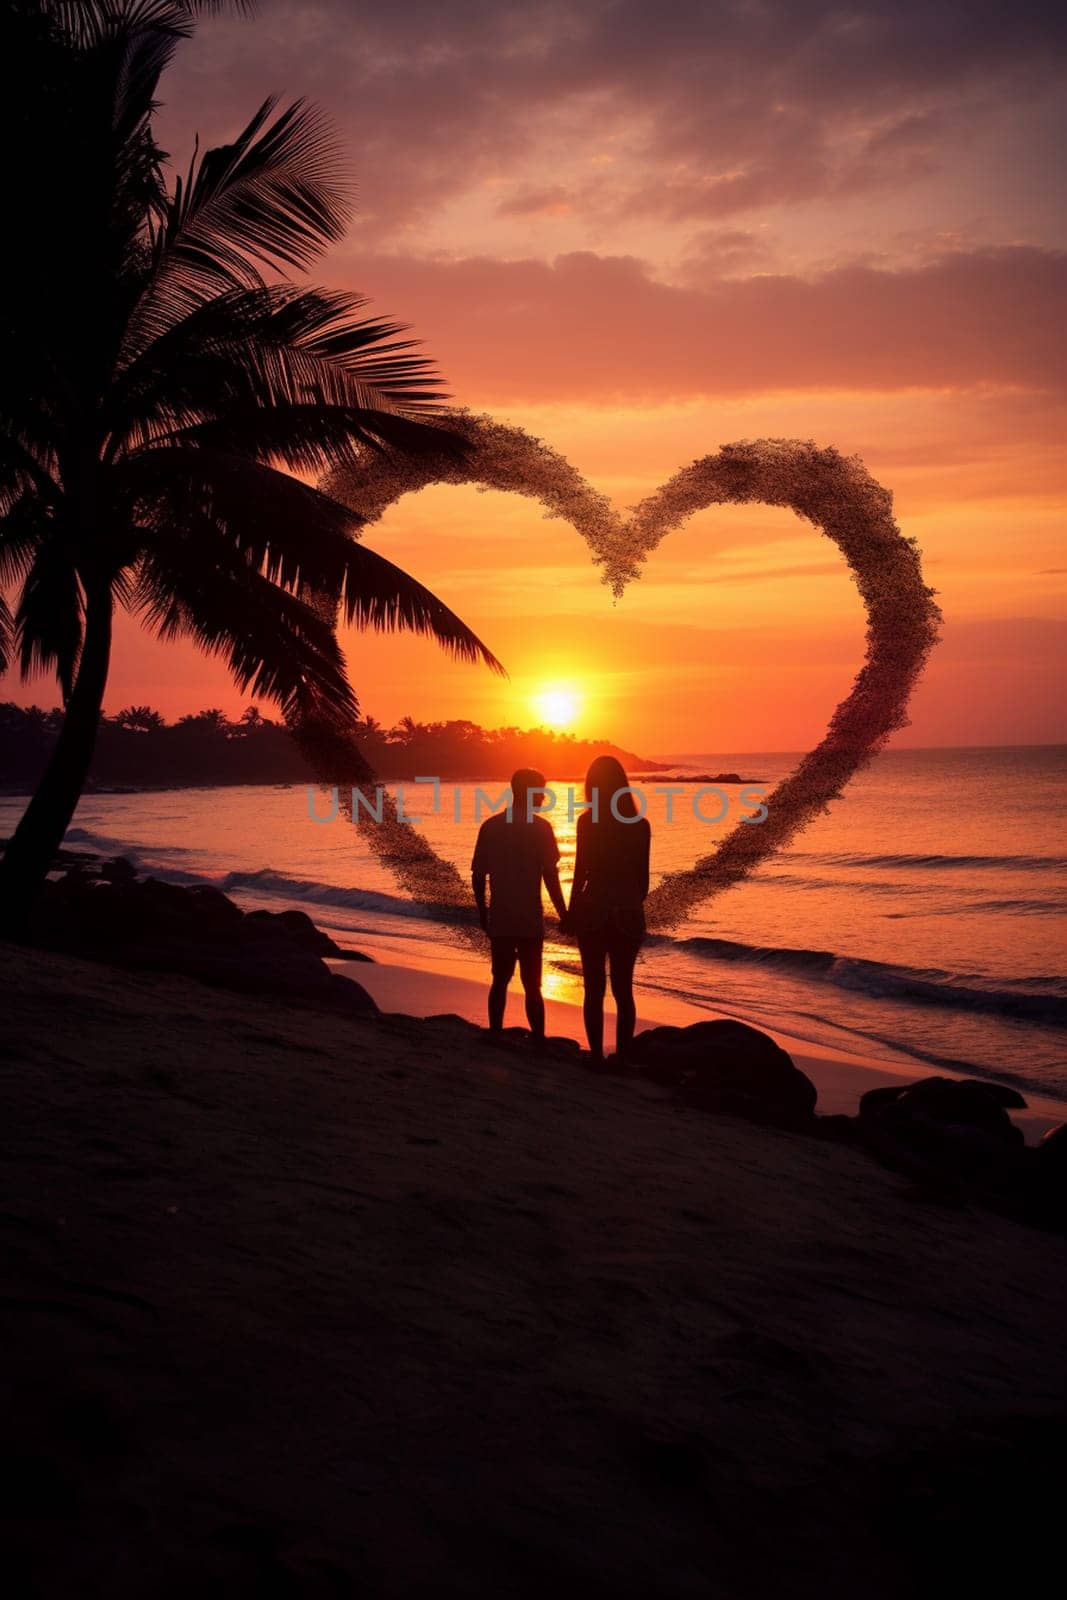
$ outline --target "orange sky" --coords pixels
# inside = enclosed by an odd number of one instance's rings
[[[311,94],[335,119],[359,176],[360,218],[317,277],[369,293],[376,309],[408,319],[438,362],[457,402],[525,427],[557,448],[622,508],[634,503],[687,462],[737,438],[806,437],[859,455],[894,495],[902,530],[918,538],[947,623],[899,744],[1025,743],[1063,739],[1062,670],[1065,659],[1063,185],[1054,150],[1063,97],[1057,8],[950,5],[712,4],[533,3],[400,0],[374,17],[349,4],[266,2],[256,21],[208,21],[167,80],[163,140],[184,159],[194,128],[210,141],[226,137],[269,90]],[[833,545],[785,511],[733,508],[704,512],[666,542],[616,606],[575,533],[519,499],[441,487],[401,503],[369,530],[367,541],[432,585],[506,662],[509,681],[451,662],[425,642],[353,635],[348,654],[362,708],[382,720],[467,716],[490,725],[536,721],[530,698],[547,684],[569,684],[584,697],[579,728],[646,753],[807,747],[849,685],[863,646],[862,608]],[[149,640],[122,621],[107,709],[147,700],[171,717],[207,705],[242,706],[218,663]],[[48,705],[54,686],[7,677],[2,693]]]

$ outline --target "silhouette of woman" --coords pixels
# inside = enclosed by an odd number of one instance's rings
[[[585,796],[590,808],[582,811],[577,822],[575,867],[567,924],[577,937],[583,972],[585,1028],[593,1061],[603,1061],[604,1001],[607,969],[616,1006],[616,1054],[624,1059],[633,1039],[636,1017],[633,987],[634,964],[645,934],[643,903],[648,892],[651,828],[629,787],[622,764],[607,754],[593,760],[585,780]]]

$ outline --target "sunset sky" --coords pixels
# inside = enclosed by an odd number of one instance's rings
[[[329,112],[352,159],[360,206],[348,238],[317,269],[317,280],[366,292],[376,309],[412,323],[458,403],[520,425],[549,442],[624,508],[689,461],[737,438],[802,437],[858,454],[894,495],[902,530],[918,538],[947,623],[900,745],[1016,743],[1062,740],[1067,563],[1064,541],[1064,361],[1063,8],[1050,5],[787,0],[654,4],[605,0],[391,0],[390,5],[262,0],[255,20],[206,21],[165,82],[162,140],[184,167],[195,131],[209,144],[233,135],[266,93],[307,94]],[[348,656],[362,709],[385,722],[463,716],[491,725],[537,721],[531,698],[552,685],[580,696],[577,728],[648,753],[805,748],[847,688],[862,653],[862,608],[835,547],[785,510],[709,510],[669,538],[619,604],[613,604],[576,533],[523,500],[442,487],[403,502],[368,531],[368,542],[424,579],[473,626],[510,669],[505,683],[411,638],[352,637]],[[106,709],[148,701],[168,714],[243,703],[218,662],[154,643],[123,622]],[[54,685],[7,677],[3,694],[51,705]]]

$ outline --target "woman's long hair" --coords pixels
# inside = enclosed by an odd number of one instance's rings
[[[588,770],[585,781],[585,799],[590,803],[595,790],[598,796],[597,817],[598,822],[617,823],[620,817],[637,818],[639,814],[638,806],[633,794],[626,792],[621,794],[613,810],[612,805],[613,797],[623,790],[629,791],[629,782],[621,762],[613,756],[605,754],[594,759]]]

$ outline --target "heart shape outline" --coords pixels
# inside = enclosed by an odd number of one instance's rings
[[[767,439],[729,444],[683,468],[623,519],[562,455],[521,429],[463,411],[450,414],[448,424],[469,446],[465,459],[443,454],[419,459],[368,457],[365,469],[335,471],[323,485],[367,522],[377,521],[401,497],[440,482],[519,493],[544,505],[546,517],[564,517],[580,533],[617,599],[664,538],[697,511],[715,504],[759,503],[787,507],[813,524],[842,550],[867,611],[866,656],[845,699],[835,708],[823,738],[765,800],[768,815],[758,826],[741,822],[692,867],[667,874],[647,898],[646,917],[650,931],[665,932],[684,920],[696,906],[744,879],[820,814],[895,731],[907,725],[907,704],[937,639],[941,613],[924,581],[918,544],[901,533],[892,515],[892,495],[869,474],[861,461],[807,441]],[[467,881],[410,824],[397,820],[395,805],[386,795],[381,822],[356,821],[370,830],[371,849],[407,893],[440,920],[454,922],[458,938],[480,947]],[[291,732],[321,784],[338,788],[341,804],[352,821],[351,789],[372,800],[378,781],[351,731],[340,729],[308,705],[288,719]]]

